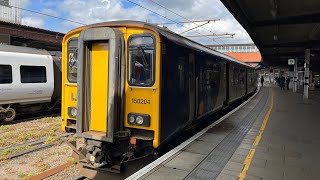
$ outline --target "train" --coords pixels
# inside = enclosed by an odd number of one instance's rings
[[[51,110],[56,108],[60,109],[61,99],[61,57],[59,57],[57,53],[51,53],[45,50],[16,46],[4,45],[0,45],[0,121],[13,121],[17,115],[32,112],[38,112],[46,110]]]
[[[184,37],[169,30],[152,24],[135,21],[114,21],[84,26],[70,31],[65,36],[62,43],[62,64],[64,84],[63,89],[63,101],[62,113],[67,118],[62,120],[62,129],[67,130],[72,124],[78,137],[84,138],[85,146],[79,149],[73,143],[73,151],[78,154],[80,172],[91,178],[96,178],[96,172],[108,172],[110,176],[126,172],[127,164],[147,158],[156,158],[157,154],[175,135],[191,124],[195,123],[228,107],[238,100],[255,92],[257,85],[257,74],[253,67]],[[72,101],[73,105],[67,106],[66,101]],[[68,82],[72,76],[72,81]]]

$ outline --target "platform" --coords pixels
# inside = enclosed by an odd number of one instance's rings
[[[277,87],[270,85],[268,87],[264,87],[252,98],[243,106],[219,123],[211,128],[205,129],[205,132],[192,140],[182,149],[171,152],[167,159],[163,159],[135,174],[132,178],[136,178],[150,180],[165,179],[169,180],[179,179],[196,180],[217,179],[221,180],[230,179],[277,179],[281,180],[304,179],[319,179],[320,175],[320,134],[318,130],[320,126],[319,109],[320,111],[320,102],[315,100],[303,101],[301,94],[288,91],[282,91]]]

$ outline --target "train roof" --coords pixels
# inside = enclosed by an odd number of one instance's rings
[[[199,43],[184,37],[171,31],[166,28],[163,28],[156,25],[139,21],[112,21],[108,22],[98,23],[78,28],[71,31],[71,32],[76,31],[81,29],[99,27],[107,26],[108,27],[132,26],[141,27],[145,27],[151,29],[160,34],[166,38],[174,42],[183,46],[185,46],[195,50],[218,56],[226,60],[246,66],[250,68],[254,68],[253,67],[246,63],[240,61],[227,55],[212,49]]]
[[[42,49],[38,49],[27,47],[18,46],[4,45],[0,44],[0,51],[6,52],[19,53],[33,54],[44,55],[50,55],[48,51]]]

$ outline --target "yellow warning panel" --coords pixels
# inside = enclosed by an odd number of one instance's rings
[[[108,106],[107,108],[108,90],[108,61],[109,47],[107,42],[101,42],[92,44],[91,61],[91,97],[90,95],[91,101],[90,130],[92,131],[107,132],[107,112]]]

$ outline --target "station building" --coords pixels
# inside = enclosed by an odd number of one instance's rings
[[[61,43],[64,35],[63,33],[46,30],[29,26],[22,25],[22,13],[20,7],[22,7],[22,0],[0,0],[0,44],[29,47],[40,49],[44,49],[48,51],[61,51]]]
[[[253,65],[253,66],[257,66],[262,60],[261,54],[260,53],[258,49],[255,45],[256,44],[250,43],[252,44],[233,44],[213,45],[206,45],[209,47],[220,52],[227,54],[227,55],[239,60],[243,62],[249,63]]]
[[[16,24],[21,24],[22,17],[21,14],[21,9],[14,7],[22,7],[22,0],[1,0],[0,3],[0,21],[4,21],[9,22]]]

